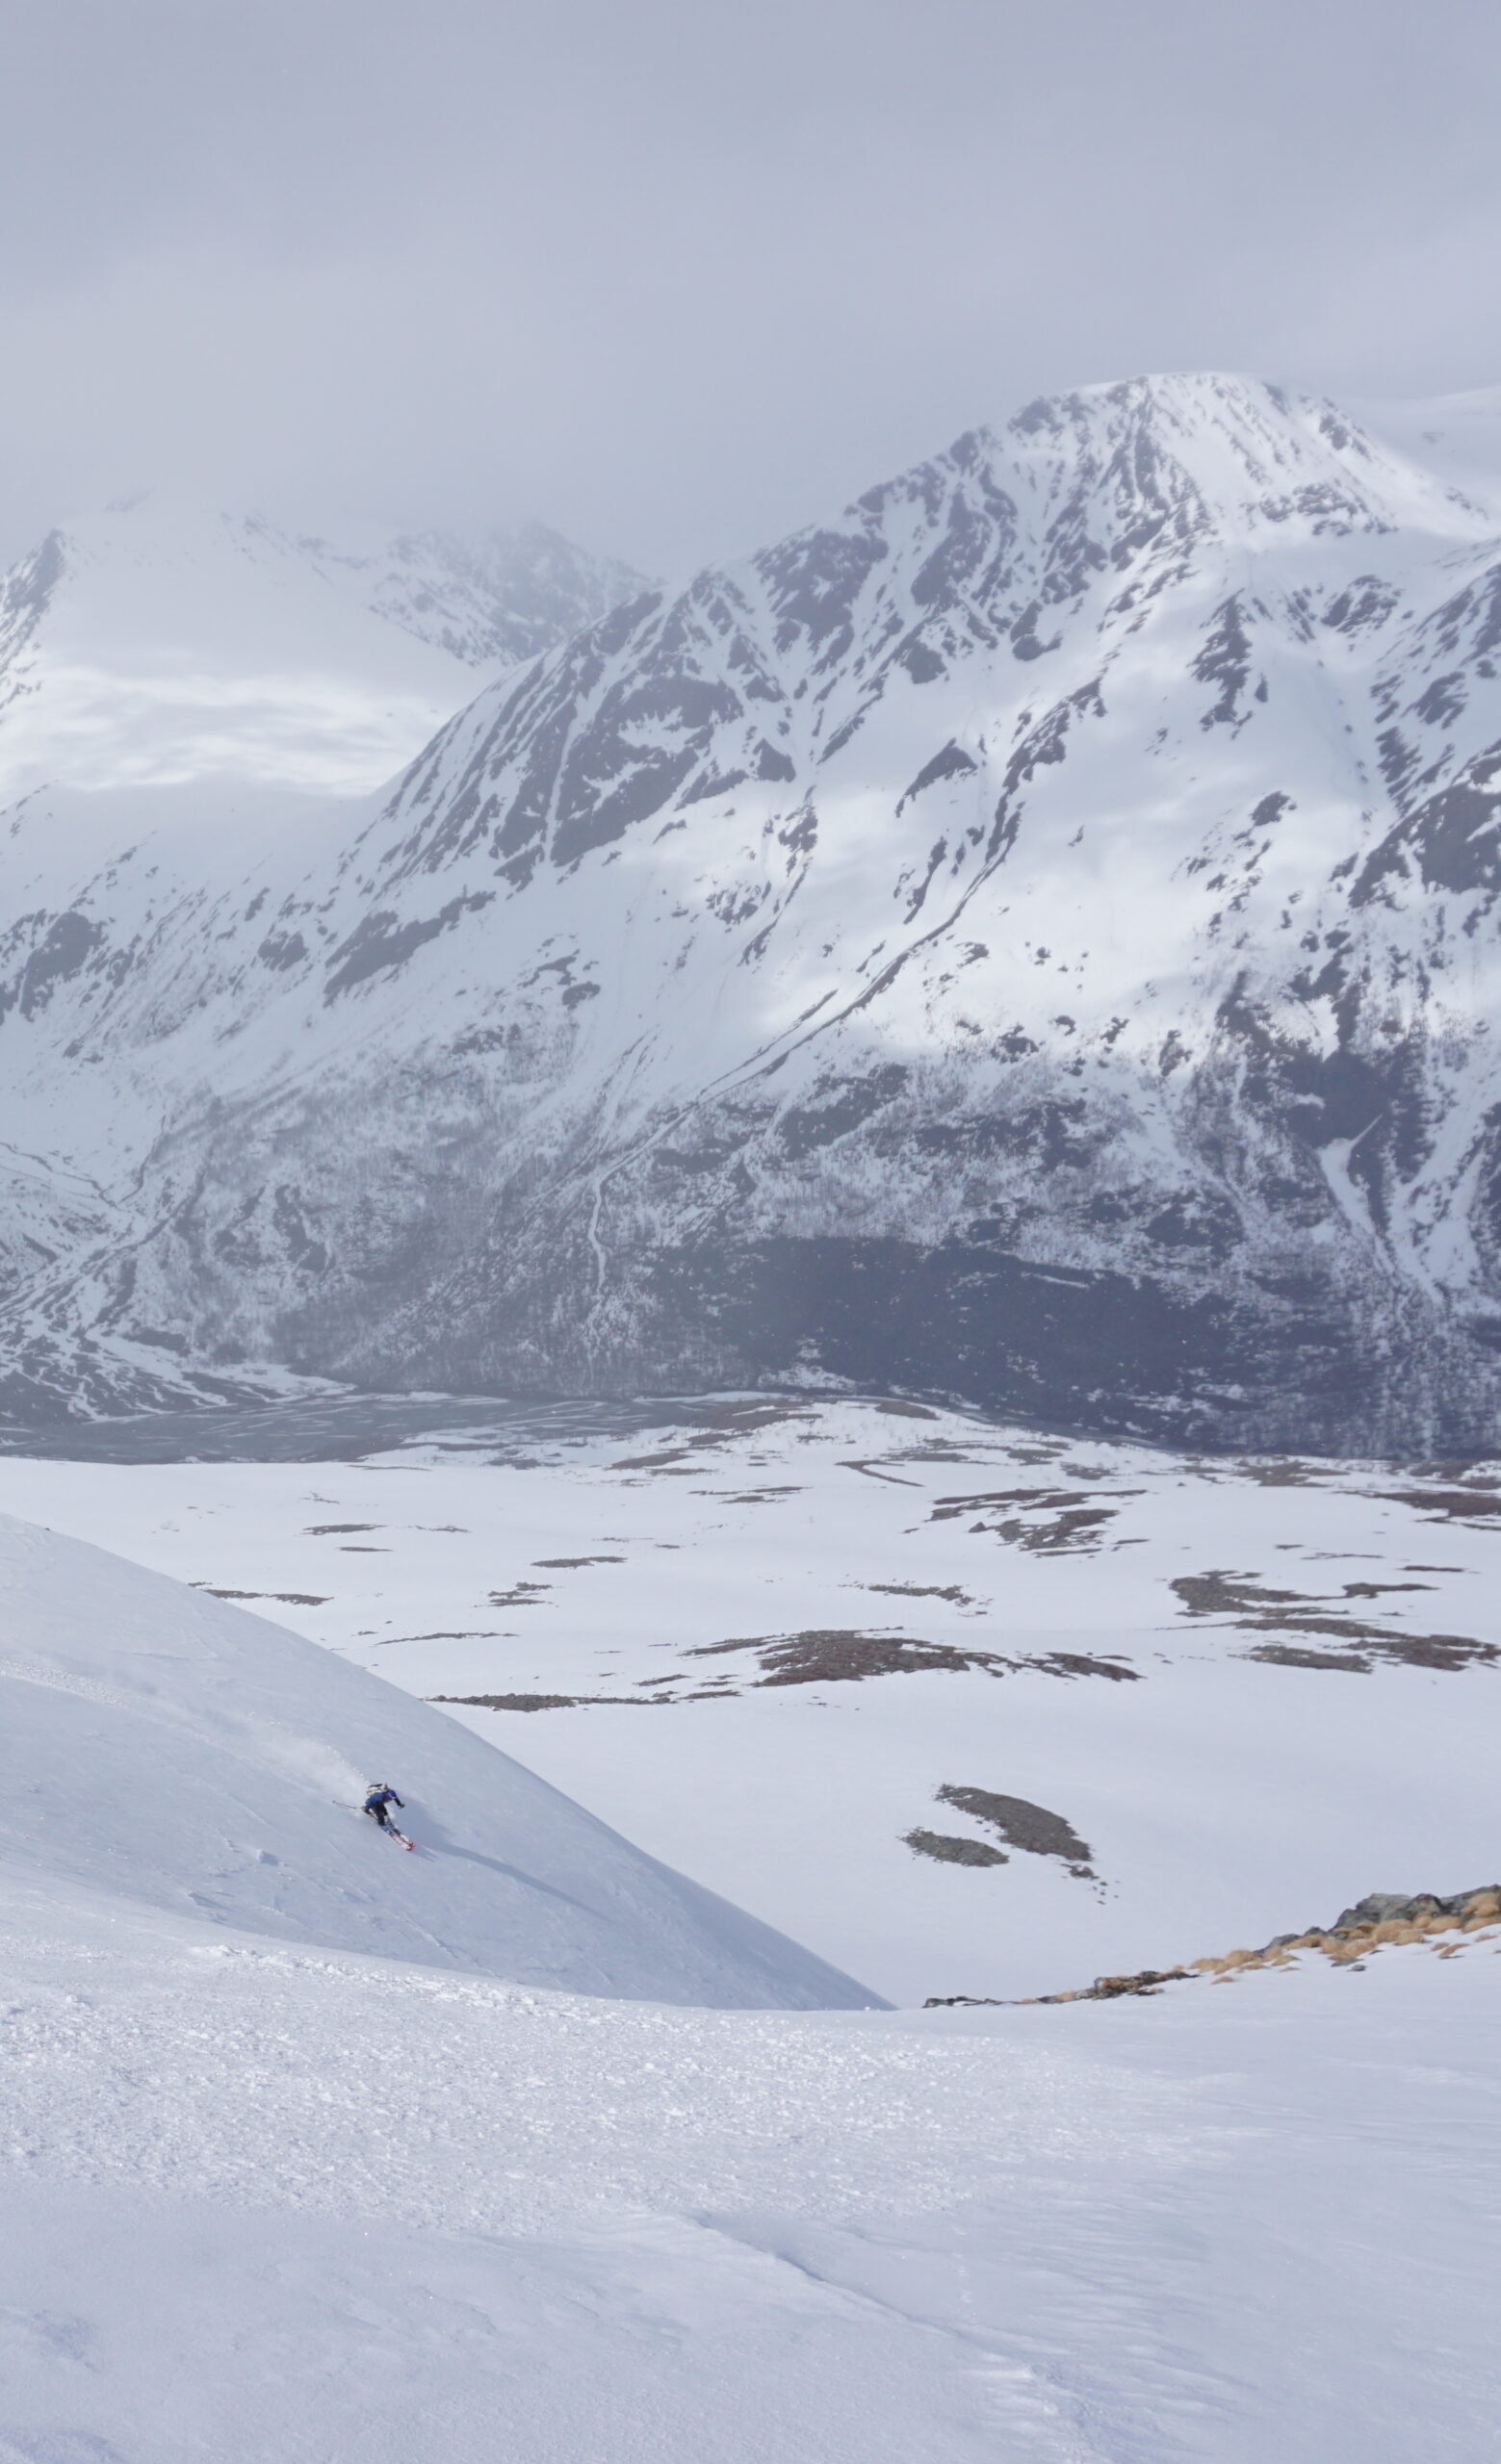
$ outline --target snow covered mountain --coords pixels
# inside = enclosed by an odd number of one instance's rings
[[[185,886],[129,855],[19,915],[1,946],[6,1138],[30,1160],[5,1322],[14,1401],[134,1399],[178,1380],[256,1361],[369,1383],[592,1391],[798,1379],[926,1389],[1068,1423],[1213,1442],[1427,1451],[1483,1444],[1494,1426],[1501,1346],[1501,1084],[1490,1033],[1501,760],[1501,517],[1492,495],[1425,464],[1411,417],[1390,444],[1331,406],[1243,377],[1146,378],[1038,403],[862,497],[838,519],[667,595],[649,590],[480,695],[378,799]]]

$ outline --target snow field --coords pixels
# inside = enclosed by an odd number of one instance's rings
[[[1449,1965],[1396,1951],[1357,1978],[1305,1971],[1139,2005],[924,2015],[711,2015],[531,1993],[380,1963],[225,1938],[161,1912],[78,1905],[38,1890],[10,1901],[3,2037],[14,2093],[0,2159],[0,2454],[36,2460],[345,2464],[379,2434],[415,2464],[516,2456],[522,2464],[752,2464],[1039,2457],[1048,2464],[1354,2464],[1478,2458],[1498,2392],[1491,2313],[1495,1965],[1476,1948]]]
[[[223,1590],[418,1694],[567,1700],[564,1707],[520,1711],[449,1706],[450,1717],[511,1753],[641,1844],[901,2003],[944,1993],[1028,1994],[1226,1950],[1333,1916],[1369,1889],[1463,1889],[1494,1877],[1495,1668],[1409,1665],[1351,1637],[1362,1624],[1415,1651],[1426,1634],[1499,1643],[1486,1490],[1467,1520],[1441,1511],[1454,1485],[1366,1465],[1323,1465],[1268,1485],[1264,1466],[1053,1441],[945,1414],[911,1418],[862,1400],[762,1400],[762,1427],[681,1423],[653,1436],[559,1444],[456,1436],[362,1462],[142,1466],[0,1461],[0,1503]],[[935,1794],[952,1784],[1012,1795],[1062,1817],[1092,1852],[1092,1879],[1011,1842],[1005,1865],[934,1861],[905,1844],[914,1829],[994,1846],[997,1835]],[[903,1639],[1003,1662],[767,1684],[764,1650],[712,1647],[810,1632]],[[1218,1572],[1238,1579],[1248,1605],[1195,1612],[1172,1586]],[[1251,1659],[1265,1648],[1324,1656],[1332,1668]]]
[[[0,1497],[232,1589],[318,1590],[323,1604],[253,1603],[325,1626],[326,1648],[35,1525],[0,1524],[5,1629],[0,2025],[0,2460],[20,2464],[353,2464],[375,2442],[421,2464],[1479,2464],[1501,2395],[1494,2339],[1497,1958],[1493,1938],[1207,1982],[1143,2002],[946,2011],[721,2009],[775,1964],[785,1998],[814,1999],[812,1959],[666,1872],[481,1740],[559,1737],[649,1824],[702,1830],[706,1860],[899,1958],[951,1959],[956,1990],[1046,1953],[1045,1987],[1084,1982],[1083,1954],[1151,1922],[1158,1959],[1229,1948],[1257,1892],[1299,1899],[1252,1938],[1318,1913],[1345,1859],[1364,1889],[1483,1840],[1493,1671],[1375,1665],[1366,1676],[1242,1660],[1261,1632],[1189,1617],[1168,1585],[1185,1564],[1324,1598],[1440,1555],[1459,1571],[1356,1606],[1391,1634],[1473,1630],[1490,1530],[1391,1502],[1411,1481],[1348,1465],[1268,1489],[1249,1470],[1042,1440],[821,1400],[760,1430],[578,1446],[523,1470],[436,1443],[373,1463],[157,1467],[0,1463]],[[515,1672],[701,1693],[703,1636],[816,1630],[824,1618],[1017,1655],[1122,1653],[1141,1678],[932,1672],[761,1687],[754,1655],[722,1698],[544,1713],[443,1715],[347,1663],[419,1655],[413,1610],[454,1622],[483,1602]],[[1101,1885],[1020,1848],[1002,1867],[936,1864],[900,1845],[910,1819],[978,1837],[984,1825],[926,1790],[934,1771],[1030,1793],[1081,1827]],[[1098,1554],[1026,1544],[1069,1508],[1013,1504],[930,1518],[958,1489],[1080,1488],[1088,1461]],[[413,1804],[411,1860],[328,1799],[374,1756]],[[1279,1836],[1246,1890],[1242,1851],[1272,1809]],[[584,1994],[537,1983],[567,1968],[609,1986]]]

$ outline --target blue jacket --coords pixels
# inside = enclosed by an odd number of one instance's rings
[[[370,1792],[365,1801],[365,1810],[371,1810],[376,1806],[393,1804],[404,1810],[404,1803],[391,1787],[387,1786]]]

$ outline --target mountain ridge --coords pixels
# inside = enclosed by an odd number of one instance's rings
[[[202,1365],[266,1361],[359,1383],[569,1392],[825,1380],[948,1393],[983,1406],[1200,1442],[1417,1452],[1482,1442],[1495,1422],[1500,1103],[1486,1030],[1501,758],[1501,522],[1490,505],[1325,402],[1255,380],[1195,374],[1135,380],[1042,401],[856,498],[841,518],[669,592],[646,590],[481,694],[307,866],[286,849],[177,901],[126,862],[5,937],[0,1001],[22,1025],[7,1134],[58,1118],[58,1050],[70,1052],[74,1168],[141,1177],[132,1236],[57,1257],[9,1303],[12,1344],[62,1403],[70,1348],[147,1323]]]

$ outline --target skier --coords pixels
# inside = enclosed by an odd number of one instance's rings
[[[399,1838],[404,1836],[390,1819],[389,1808],[394,1805],[404,1810],[404,1803],[386,1783],[372,1783],[368,1790],[362,1811],[374,1818],[381,1829],[393,1831]]]

